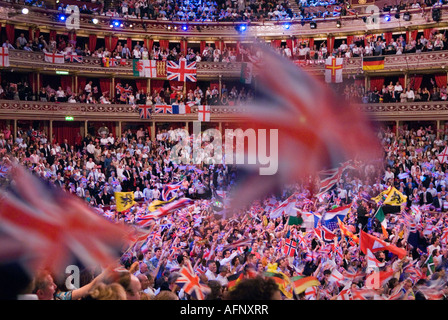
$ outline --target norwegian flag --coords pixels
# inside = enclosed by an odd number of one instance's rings
[[[152,106],[146,105],[138,105],[139,112],[141,120],[142,119],[150,119],[151,117]]]
[[[161,105],[155,105],[155,113],[173,114],[172,106],[170,105],[165,105],[159,104]]]
[[[286,239],[285,242],[285,244],[283,248],[283,253],[288,256],[290,257],[294,257],[296,250],[297,246],[297,242],[294,241],[290,239]]]
[[[73,54],[69,54],[65,56],[65,60],[66,60],[72,63],[83,63],[83,57],[79,55]]]
[[[326,227],[322,225],[321,225],[316,228],[314,228],[314,231],[318,238],[325,242],[330,243],[328,242],[333,242],[336,235],[336,234]]]
[[[201,283],[199,277],[192,268],[191,264],[188,260],[187,263],[181,268],[179,272],[179,276],[175,282],[181,287],[182,287],[185,292],[198,300],[204,300],[207,294],[209,294],[211,291],[209,287]]]
[[[167,80],[172,81],[179,81],[183,82],[188,81],[193,82],[197,82],[197,71],[196,62],[187,63],[187,60],[181,60],[177,63],[173,61],[167,61]]]
[[[24,168],[18,165],[12,165],[10,178],[14,181],[2,191],[2,201],[0,201],[0,232],[4,234],[4,240],[11,242],[11,246],[5,245],[0,248],[0,263],[13,260],[23,264],[25,268],[32,273],[39,268],[46,267],[54,271],[60,270],[77,259],[87,266],[100,265],[104,267],[115,262],[124,243],[130,240],[131,229],[124,225],[115,224],[97,214],[80,199],[73,195],[62,191],[50,188],[39,179],[35,177]],[[14,248],[21,248],[16,253]]]

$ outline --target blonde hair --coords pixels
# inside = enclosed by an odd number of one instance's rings
[[[152,300],[179,300],[178,296],[173,292],[171,291],[165,290],[163,290],[159,292]]]
[[[120,284],[116,283],[106,284],[101,282],[97,284],[89,291],[89,296],[95,300],[125,300],[127,299],[125,290]]]

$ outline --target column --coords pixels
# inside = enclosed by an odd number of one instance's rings
[[[151,93],[151,78],[148,78],[147,81],[147,95],[150,95]]]
[[[155,125],[156,125],[155,121],[152,121],[151,130],[151,141],[155,141],[156,140],[155,133],[156,135]]]
[[[400,121],[399,120],[396,120],[396,131],[395,134],[397,138],[399,133],[399,129]]]
[[[115,77],[113,74],[111,80],[110,97],[111,103],[114,103],[115,97]]]
[[[441,125],[440,121],[442,120],[436,120],[436,130],[437,134],[436,132],[436,137],[439,138],[440,134],[439,129],[440,131]]]
[[[39,93],[41,88],[40,79],[40,73],[38,70],[36,74],[37,78],[36,80],[37,86],[37,91],[36,89],[37,95],[36,99],[38,100]]]
[[[220,73],[219,78],[219,89],[218,87],[219,91],[219,96],[221,99],[222,85],[222,76]]]
[[[365,80],[365,91],[367,92],[369,90],[370,86],[370,78],[366,73],[364,78]]]
[[[222,122],[219,122],[218,125],[220,127],[218,127],[221,134],[222,136],[223,132],[222,127]]]
[[[74,75],[74,88],[73,92],[76,94],[78,94],[78,75],[76,72]]]
[[[14,119],[13,122],[13,135],[14,143],[17,137],[17,119]]]
[[[122,127],[122,121],[117,121],[116,126],[116,138],[117,138],[121,137]]]
[[[51,145],[53,142],[53,120],[49,120],[49,133],[48,140]]]
[[[86,137],[88,133],[88,120],[85,120],[84,125],[84,137]]]

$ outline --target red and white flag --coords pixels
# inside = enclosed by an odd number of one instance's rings
[[[188,81],[193,82],[197,82],[197,71],[196,62],[187,63],[187,60],[180,60],[178,63],[173,61],[167,61],[167,80],[172,81],[179,81],[183,82]]]
[[[343,67],[343,58],[340,58],[330,57],[326,59],[325,66],[325,82],[330,83],[339,83],[343,81],[343,75],[342,77]]]
[[[9,59],[9,50],[8,48],[0,47],[0,66],[3,67],[8,67],[10,66]]]
[[[65,63],[65,59],[64,54],[52,53],[45,52],[45,61],[50,63],[57,64],[61,64]]]
[[[441,164],[446,163],[448,163],[448,147],[445,147],[443,151],[438,155],[438,159]]]
[[[294,257],[296,250],[297,246],[297,242],[294,241],[290,239],[286,239],[285,242],[285,244],[283,248],[283,253],[288,256],[290,257]]]
[[[187,261],[187,263],[181,268],[179,272],[179,276],[176,281],[179,286],[183,288],[184,292],[190,295],[198,300],[204,300],[207,294],[211,292],[210,288],[204,284],[201,283],[199,277],[192,268],[191,263]]]
[[[210,110],[210,106],[206,105],[199,105],[198,108],[198,121],[210,122],[210,115],[211,111]]]

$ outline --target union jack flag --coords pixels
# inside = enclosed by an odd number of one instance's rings
[[[8,173],[9,169],[8,167],[4,165],[0,165],[0,177],[2,178],[6,178]]]
[[[209,287],[201,283],[199,277],[192,268],[191,263],[187,261],[187,263],[181,268],[179,272],[179,276],[176,281],[177,284],[184,289],[185,293],[186,293],[199,300],[204,300],[207,294],[211,291]]]
[[[165,205],[161,207],[154,211],[142,216],[136,218],[136,224],[142,227],[146,227],[153,220],[159,219],[167,215],[171,214],[180,209],[188,205],[193,203],[193,200],[187,198],[183,198]]]
[[[152,106],[146,105],[140,105],[138,106],[139,110],[140,118],[143,119],[150,119],[151,115]]]
[[[25,268],[31,272],[39,267],[47,267],[55,271],[73,262],[76,257],[85,265],[109,265],[115,261],[123,245],[124,240],[130,240],[129,236],[131,232],[127,226],[115,224],[97,214],[81,200],[75,196],[56,189],[51,189],[39,179],[17,164],[11,170],[14,183],[9,185],[2,194],[2,200],[0,204],[0,231],[10,240],[11,246],[3,246],[0,250],[0,261],[13,258],[23,263]],[[15,248],[21,250],[16,252]]]
[[[83,63],[83,57],[79,55],[74,54],[70,54],[65,56],[65,60],[67,60],[71,62],[82,63]]]
[[[155,105],[155,113],[160,113],[171,114],[173,113],[172,106],[170,105]]]
[[[182,186],[182,182],[178,182],[178,183],[169,184],[165,186],[162,192],[161,196],[163,201],[169,201],[170,198],[169,197],[172,192],[178,190]]]
[[[167,61],[167,80],[173,81],[179,81],[183,82],[188,81],[193,82],[197,82],[197,71],[196,62],[192,62],[187,64],[187,60],[181,60],[177,63],[173,61]]]

